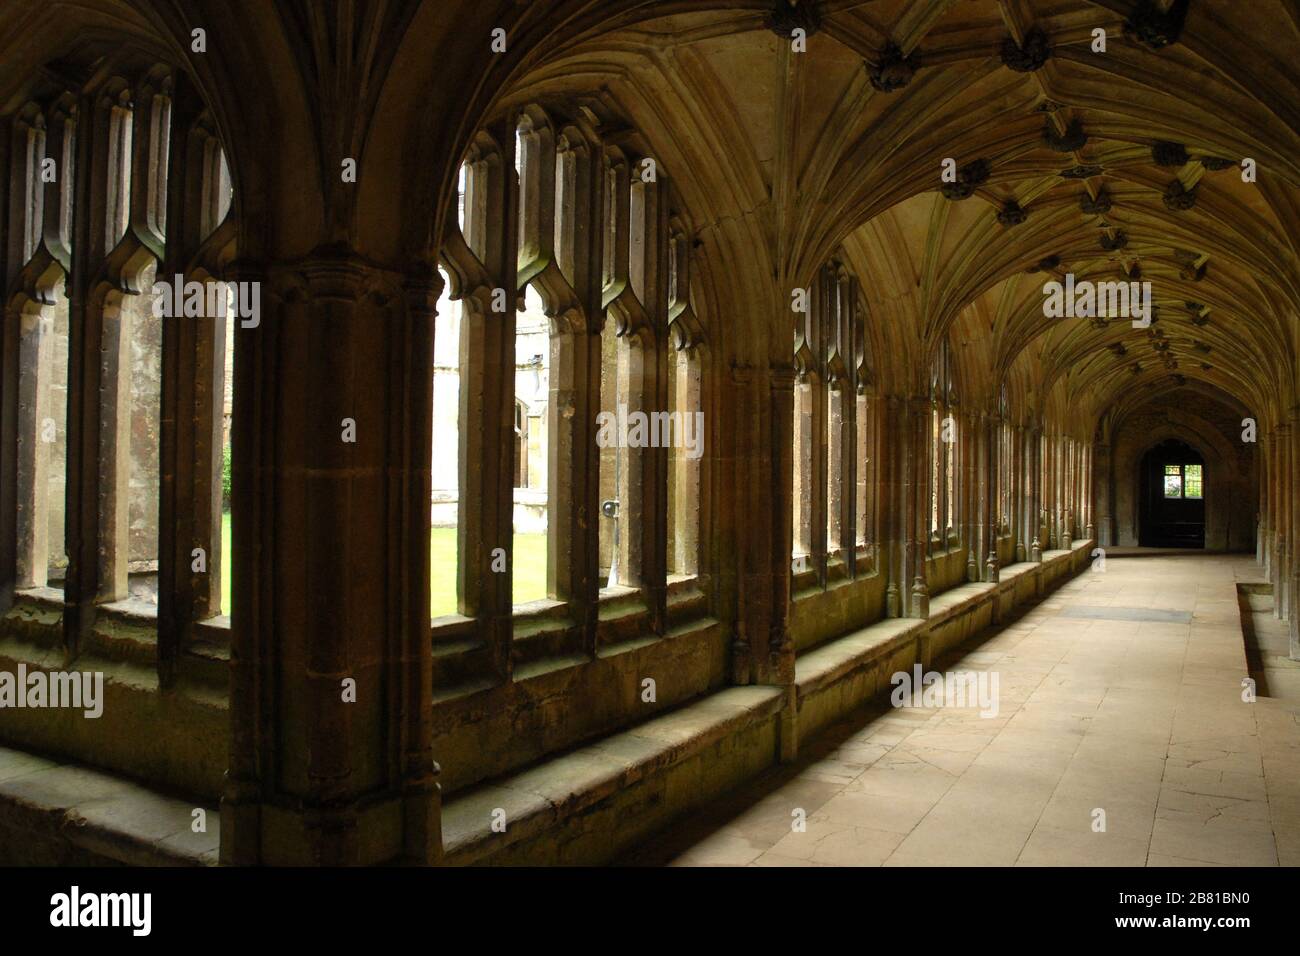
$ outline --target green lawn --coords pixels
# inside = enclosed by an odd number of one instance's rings
[[[431,617],[456,613],[456,581],[457,569],[456,528],[433,528],[431,535],[430,548],[431,570]],[[515,534],[514,541],[515,564],[513,583],[513,599],[516,604],[546,598],[546,536],[542,534]],[[223,614],[230,614],[231,576],[231,515],[225,513],[222,522],[221,574]]]
[[[431,569],[431,616],[436,617],[457,612],[456,596],[457,555],[456,540],[457,533],[455,528],[433,528],[431,535],[430,549]],[[513,603],[518,604],[546,598],[546,536],[542,534],[516,534],[513,538],[513,547],[515,558],[513,581]]]
[[[232,567],[231,562],[233,550],[231,542],[232,538],[231,515],[228,511],[222,514],[221,545],[221,583],[222,589],[221,602],[222,614],[230,615],[231,610]]]

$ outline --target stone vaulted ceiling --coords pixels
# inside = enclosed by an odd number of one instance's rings
[[[14,86],[0,91],[7,110],[33,93],[32,77],[62,65],[91,64],[109,38],[138,37],[139,54],[188,59],[228,136],[237,196],[265,205],[255,180],[273,161],[296,170],[329,170],[353,152],[432,172],[429,208],[372,176],[359,193],[322,188],[323,210],[307,189],[284,200],[294,220],[319,219],[322,241],[339,241],[355,219],[381,243],[440,234],[427,223],[454,193],[454,163],[478,123],[505,106],[549,97],[604,101],[631,124],[669,170],[703,254],[697,271],[721,320],[713,338],[744,361],[789,361],[789,289],[806,284],[826,258],[841,257],[862,280],[882,388],[899,394],[924,391],[928,362],[943,335],[949,335],[963,400],[991,408],[1005,380],[1017,414],[1065,413],[1081,434],[1172,388],[1200,388],[1266,419],[1277,419],[1296,402],[1295,326],[1300,320],[1300,68],[1300,2],[1215,0],[558,0],[552,3],[421,4],[418,0],[348,4],[337,35],[308,2],[241,5],[249,28],[235,33],[222,4],[202,4],[222,58],[195,58],[184,49],[190,20],[172,0],[9,0],[0,43]],[[1098,280],[1150,281],[1158,316],[1150,328],[1042,316],[1042,283],[1068,274]],[[254,129],[259,95],[314,104],[314,124],[276,135],[240,137],[241,123]],[[452,12],[466,35],[507,23],[512,53],[496,62],[469,44],[430,45]],[[945,158],[969,179],[950,199],[940,191]],[[300,81],[263,86],[256,72],[296,70]],[[806,52],[794,52],[789,37],[796,27],[808,32]],[[1254,159],[1256,182],[1243,182],[1239,163]],[[284,216],[267,216],[265,229],[271,242]]]
[[[1258,0],[1244,18],[1239,4],[1061,0],[832,0],[794,5],[774,22],[753,4],[660,18],[591,36],[531,72],[514,95],[606,87],[671,164],[698,228],[731,261],[754,266],[734,273],[739,283],[793,286],[836,251],[862,276],[877,349],[916,360],[892,364],[916,378],[940,336],[950,334],[970,400],[988,402],[1003,372],[1032,408],[1054,403],[1077,414],[1088,432],[1104,413],[1188,383],[1260,412],[1292,402],[1294,326],[1300,316],[1297,228],[1300,205],[1300,4]],[[1157,313],[1151,330],[1134,329],[1129,322],[1044,319],[1042,285],[1071,271],[1078,279],[1151,281]],[[962,169],[983,160],[987,174],[960,200],[941,195],[940,164],[949,157]],[[810,34],[806,53],[794,53],[781,33],[801,24]],[[1244,183],[1239,163],[1249,157],[1257,164],[1257,181]],[[1097,30],[1105,30],[1106,52],[1093,52]]]

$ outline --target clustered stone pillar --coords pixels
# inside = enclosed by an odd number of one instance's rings
[[[391,861],[434,862],[440,852],[438,796],[431,744],[431,648],[429,640],[429,489],[425,439],[431,428],[432,307],[438,288],[427,270],[408,277],[386,272],[337,247],[309,258],[266,266],[261,323],[236,335],[234,492],[250,506],[236,510],[234,535],[244,557],[235,567],[237,590],[251,599],[235,604],[232,651],[230,771],[222,804],[222,859],[228,863],[340,865]]]

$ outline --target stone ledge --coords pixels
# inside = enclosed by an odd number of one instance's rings
[[[74,764],[65,764],[0,746],[0,865],[74,865],[211,866],[218,862],[220,815],[214,807],[164,796],[132,782]],[[193,809],[205,809],[207,833],[192,833]]]
[[[1080,541],[1069,549],[1046,553],[1042,562],[1023,562],[1008,566],[996,582],[960,584],[931,598],[929,618],[890,618],[855,631],[798,656],[795,669],[796,731],[800,742],[888,687],[885,675],[918,662],[928,667],[932,654],[931,637],[941,627],[968,616],[972,618],[988,609],[993,620],[1017,603],[1017,587],[1028,575],[1038,577],[1033,590],[1036,595],[1071,573],[1079,551],[1091,547],[1091,541]]]
[[[445,802],[442,823],[447,864],[497,862],[590,862],[572,854],[565,858],[566,828],[576,837],[587,836],[598,857],[608,859],[631,840],[632,833],[617,808],[641,796],[637,793],[674,785],[668,778],[691,760],[727,751],[749,731],[766,723],[773,745],[770,752],[750,754],[747,762],[775,763],[776,717],[781,708],[784,692],[778,687],[734,687],[719,691],[673,712],[492,783],[474,788]],[[741,781],[747,774],[722,772],[722,768],[711,764],[709,787],[700,787],[695,801],[687,791],[679,801],[651,799],[653,820],[639,820],[639,829],[663,823],[711,794]],[[504,810],[507,828],[504,834],[492,831],[493,811]]]

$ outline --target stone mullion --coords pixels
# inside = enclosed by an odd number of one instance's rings
[[[842,511],[845,497],[843,489],[843,458],[842,429],[844,409],[842,382],[827,382],[827,485],[825,490],[827,514],[826,545],[828,565],[837,550],[847,566],[848,560],[844,553],[843,544]]]
[[[1042,521],[1044,506],[1043,496],[1044,492],[1042,468],[1042,428],[1036,424],[1031,428],[1030,445],[1029,471],[1032,494],[1030,521],[1030,545],[1031,555],[1036,547],[1041,558],[1041,551],[1046,550],[1046,541]],[[1031,556],[1031,560],[1040,560]]]
[[[1073,504],[1073,451],[1071,441],[1068,436],[1061,436],[1061,500],[1060,545],[1061,549],[1068,549],[1071,534],[1071,520]]]
[[[954,418],[956,429],[955,453],[957,470],[955,478],[954,497],[961,502],[961,508],[954,508],[954,513],[959,514],[959,523],[955,524],[960,547],[968,565],[970,550],[979,548],[977,531],[979,522],[978,501],[978,491],[973,480],[978,473],[978,456],[977,433],[974,427],[972,413],[962,410]],[[946,550],[947,540],[945,528],[940,535],[940,553]],[[941,454],[951,446],[939,442]],[[939,477],[942,483],[943,473],[940,468]],[[941,409],[940,428],[943,422]]]
[[[1034,484],[1030,478],[1030,464],[1033,459],[1030,447],[1030,428],[1022,423],[1015,428],[1021,461],[1019,465],[1017,492],[1015,503],[1015,511],[1019,524],[1015,537],[1015,560],[1022,561],[1030,560],[1030,543],[1032,539],[1030,516],[1030,504],[1034,495]]]
[[[841,387],[841,405],[840,472],[841,476],[840,517],[840,531],[841,547],[850,577],[857,577],[857,503],[858,473],[866,465],[858,461],[857,450],[857,438],[858,432],[856,391],[850,382]]]
[[[602,239],[604,235],[603,164],[594,145],[578,142],[567,145],[560,188],[564,207],[571,214],[573,225],[561,238],[558,258],[583,310],[578,323],[564,330],[553,345],[548,407],[550,474],[556,479],[548,485],[549,512],[550,584],[556,598],[569,604],[571,616],[581,624],[584,650],[594,655],[596,649],[599,584],[599,448],[596,442],[596,417],[600,410],[601,360],[601,329],[604,319],[602,281]]]
[[[464,613],[477,619],[479,636],[489,650],[492,669],[498,680],[509,680],[511,669],[513,550],[513,421],[518,240],[518,185],[515,170],[515,121],[512,115],[491,125],[487,131],[496,145],[478,173],[484,178],[481,221],[473,224],[482,246],[476,247],[491,287],[480,292],[488,301],[477,301],[462,319],[471,327],[461,332],[464,338],[461,366],[468,374],[462,384],[459,471],[460,507],[458,535]],[[493,571],[494,551],[500,547],[511,557],[504,572]],[[502,289],[508,297],[505,312],[494,312],[489,301]]]
[[[961,550],[968,550],[967,538],[968,530],[977,519],[975,499],[968,476],[972,469],[970,445],[964,442],[959,442],[953,447],[959,467],[955,471],[954,508],[955,520],[951,522],[958,534],[959,539],[958,543]]]
[[[1028,551],[1024,538],[1026,523],[1024,519],[1024,504],[1028,497],[1025,482],[1024,470],[1025,456],[1025,431],[1023,425],[1016,423],[1012,430],[1012,450],[1011,475],[1012,489],[1010,503],[1010,519],[1012,523],[1013,559],[1016,563],[1023,563],[1027,558]]]
[[[1041,561],[1042,551],[1046,549],[1042,534],[1042,471],[1041,467],[1042,445],[1042,431],[1040,426],[1036,424],[1031,427],[1029,437],[1030,444],[1029,467],[1029,476],[1031,488],[1030,511],[1033,537],[1030,542],[1030,561]]]
[[[866,395],[865,412],[869,430],[866,445],[866,454],[869,467],[865,465],[866,492],[865,496],[866,520],[864,524],[864,538],[868,548],[865,557],[868,562],[865,569],[869,573],[880,570],[881,537],[880,504],[882,493],[882,444],[883,403],[874,392],[868,391]]]
[[[52,307],[33,302],[23,307],[15,307],[6,314],[6,349],[13,348],[12,377],[6,377],[6,390],[13,389],[14,439],[8,446],[15,453],[4,458],[13,462],[14,525],[14,579],[10,582],[19,588],[42,587],[48,583],[49,552],[48,485],[49,443],[43,440],[42,424],[49,414],[48,389],[42,386],[52,373],[54,341]],[[19,369],[24,366],[30,370],[28,375],[22,376]]]
[[[87,132],[91,139],[91,207],[94,211],[90,237],[90,252],[96,281],[84,314],[87,327],[95,326],[101,345],[94,356],[84,356],[88,366],[97,363],[99,380],[97,422],[98,447],[97,506],[98,533],[96,601],[113,602],[128,596],[130,477],[131,468],[130,436],[132,362],[130,352],[132,317],[119,290],[109,288],[98,271],[107,254],[105,230],[109,210],[108,183],[109,159],[119,147],[111,118],[117,102],[106,96],[93,103],[87,99]],[[130,157],[120,157],[129,167]],[[73,392],[71,377],[68,391]]]
[[[986,448],[985,463],[985,493],[984,524],[987,540],[985,549],[987,553],[983,569],[983,581],[998,582],[1000,561],[997,553],[998,511],[1000,448],[998,437],[1000,420],[996,415],[988,414],[985,418],[983,433]]]
[[[810,558],[822,588],[827,582],[828,448],[827,424],[829,409],[829,393],[825,358],[827,351],[833,289],[828,269],[818,272],[816,289],[813,299],[813,362],[816,372],[811,387],[810,441],[812,452],[809,496],[811,516],[809,534]]]
[[[650,319],[652,336],[650,351],[644,355],[645,387],[644,396],[651,414],[670,410],[669,389],[669,352],[671,345],[669,330],[669,246],[671,238],[667,181],[661,180],[647,185],[644,245],[646,260],[643,301]],[[662,443],[653,443],[643,450],[643,497],[645,512],[641,528],[642,581],[651,615],[653,633],[663,634],[666,624],[667,578],[668,471],[671,449]],[[682,434],[672,434],[671,441],[681,442]]]
[[[20,126],[18,120],[0,120],[0,234],[5,238],[0,243],[0,317],[3,321],[0,331],[0,614],[7,612],[12,605],[17,577],[17,479],[19,346],[20,318],[8,307],[14,279],[23,263],[17,261],[21,256],[21,233],[28,217],[24,205],[10,199],[26,195],[26,185],[35,171],[30,162],[30,151],[14,149],[14,139]]]
[[[1011,540],[1009,563],[1017,563],[1020,559],[1017,555],[1019,535],[1019,523],[1018,504],[1021,492],[1020,481],[1017,471],[1020,459],[1019,426],[1011,422],[1006,426],[1006,453],[1009,457],[1003,468],[1002,474],[1007,478],[1007,510],[1005,514],[1008,532]]]
[[[117,295],[110,293],[111,303],[97,295],[93,297],[87,320],[101,325],[99,412],[99,492],[98,509],[99,535],[97,600],[101,602],[118,601],[129,594],[128,575],[129,541],[131,388],[130,315]]]
[[[1071,525],[1073,536],[1082,539],[1085,522],[1084,504],[1082,491],[1085,465],[1085,451],[1081,441],[1073,440],[1073,456],[1074,466],[1072,484],[1073,517]]]
[[[105,187],[107,175],[102,148],[107,142],[107,129],[91,119],[97,115],[93,96],[82,96],[78,109],[82,118],[76,139],[71,254],[67,291],[69,324],[66,517],[68,569],[65,584],[64,640],[68,656],[74,656],[94,624],[94,605],[100,590],[100,548],[114,546],[114,541],[101,542],[101,496],[113,490],[103,476],[101,436],[101,379],[104,324],[92,287],[101,273],[104,253]],[[52,198],[47,191],[46,210],[48,223]]]
[[[927,548],[928,534],[925,529],[928,524],[927,503],[928,477],[931,469],[926,466],[925,450],[933,445],[929,434],[932,423],[931,404],[927,397],[917,397],[912,400],[910,407],[909,433],[912,447],[920,453],[911,456],[913,478],[908,499],[908,525],[912,543],[912,577],[909,606],[910,617],[925,618],[929,613],[929,592],[927,584]]]
[[[991,454],[988,442],[987,416],[980,412],[972,412],[968,417],[970,466],[968,470],[969,502],[968,527],[970,531],[972,546],[977,567],[975,580],[984,580],[985,556],[990,547],[989,528],[989,504],[988,471]]]
[[[1094,465],[1094,449],[1092,445],[1085,443],[1082,449],[1084,468],[1080,491],[1083,511],[1084,529],[1084,537],[1095,540],[1095,499],[1093,483]]]
[[[841,269],[836,275],[836,319],[834,331],[835,339],[844,370],[839,390],[839,457],[838,464],[839,481],[837,514],[839,546],[848,576],[852,578],[856,573],[856,528],[857,476],[859,468],[857,461],[857,428],[856,365],[854,351],[854,315],[856,308],[856,292],[853,279]]]
[[[188,641],[192,622],[210,616],[221,603],[220,453],[222,444],[220,408],[226,341],[226,322],[236,320],[223,314],[192,322],[174,316],[162,322],[159,480],[160,484],[158,632],[160,680],[165,687],[173,681],[177,656]],[[201,242],[203,197],[203,141],[193,127],[203,105],[184,73],[175,78],[169,141],[166,208],[167,236],[156,279],[165,284],[185,275]],[[202,547],[207,571],[195,572],[192,551]],[[137,157],[136,170],[141,169],[146,157]],[[147,142],[136,145],[147,150]]]
[[[1053,499],[1052,437],[1044,424],[1040,440],[1040,458],[1041,507],[1038,520],[1041,530],[1040,542],[1044,553],[1052,549],[1052,523]]]
[[[1052,481],[1051,436],[1044,425],[1039,438],[1040,473],[1040,510],[1038,521],[1041,531],[1040,540],[1042,551],[1047,553],[1051,548],[1051,516],[1053,504],[1052,499]]]
[[[1060,501],[1061,501],[1059,526],[1060,530],[1059,545],[1061,549],[1067,549],[1069,545],[1071,512],[1073,506],[1072,495],[1072,459],[1073,455],[1069,436],[1063,435],[1060,440]]]
[[[902,543],[899,536],[902,499],[899,490],[903,435],[899,410],[900,401],[895,395],[888,395],[879,403],[882,407],[877,417],[878,437],[878,481],[876,508],[878,519],[878,554],[882,557],[881,570],[887,576],[886,593],[886,612],[889,617],[905,617],[905,598],[907,587]]]
[[[1085,471],[1085,450],[1081,441],[1072,440],[1073,457],[1074,465],[1072,481],[1072,491],[1073,517],[1071,523],[1072,538],[1078,538],[1083,537],[1084,523],[1084,504],[1082,490]]]
[[[1079,487],[1080,507],[1080,528],[1083,538],[1090,539],[1096,535],[1093,529],[1093,501],[1091,495],[1091,479],[1093,463],[1093,452],[1091,446],[1086,443],[1081,443],[1080,451],[1081,469],[1081,478]]]

